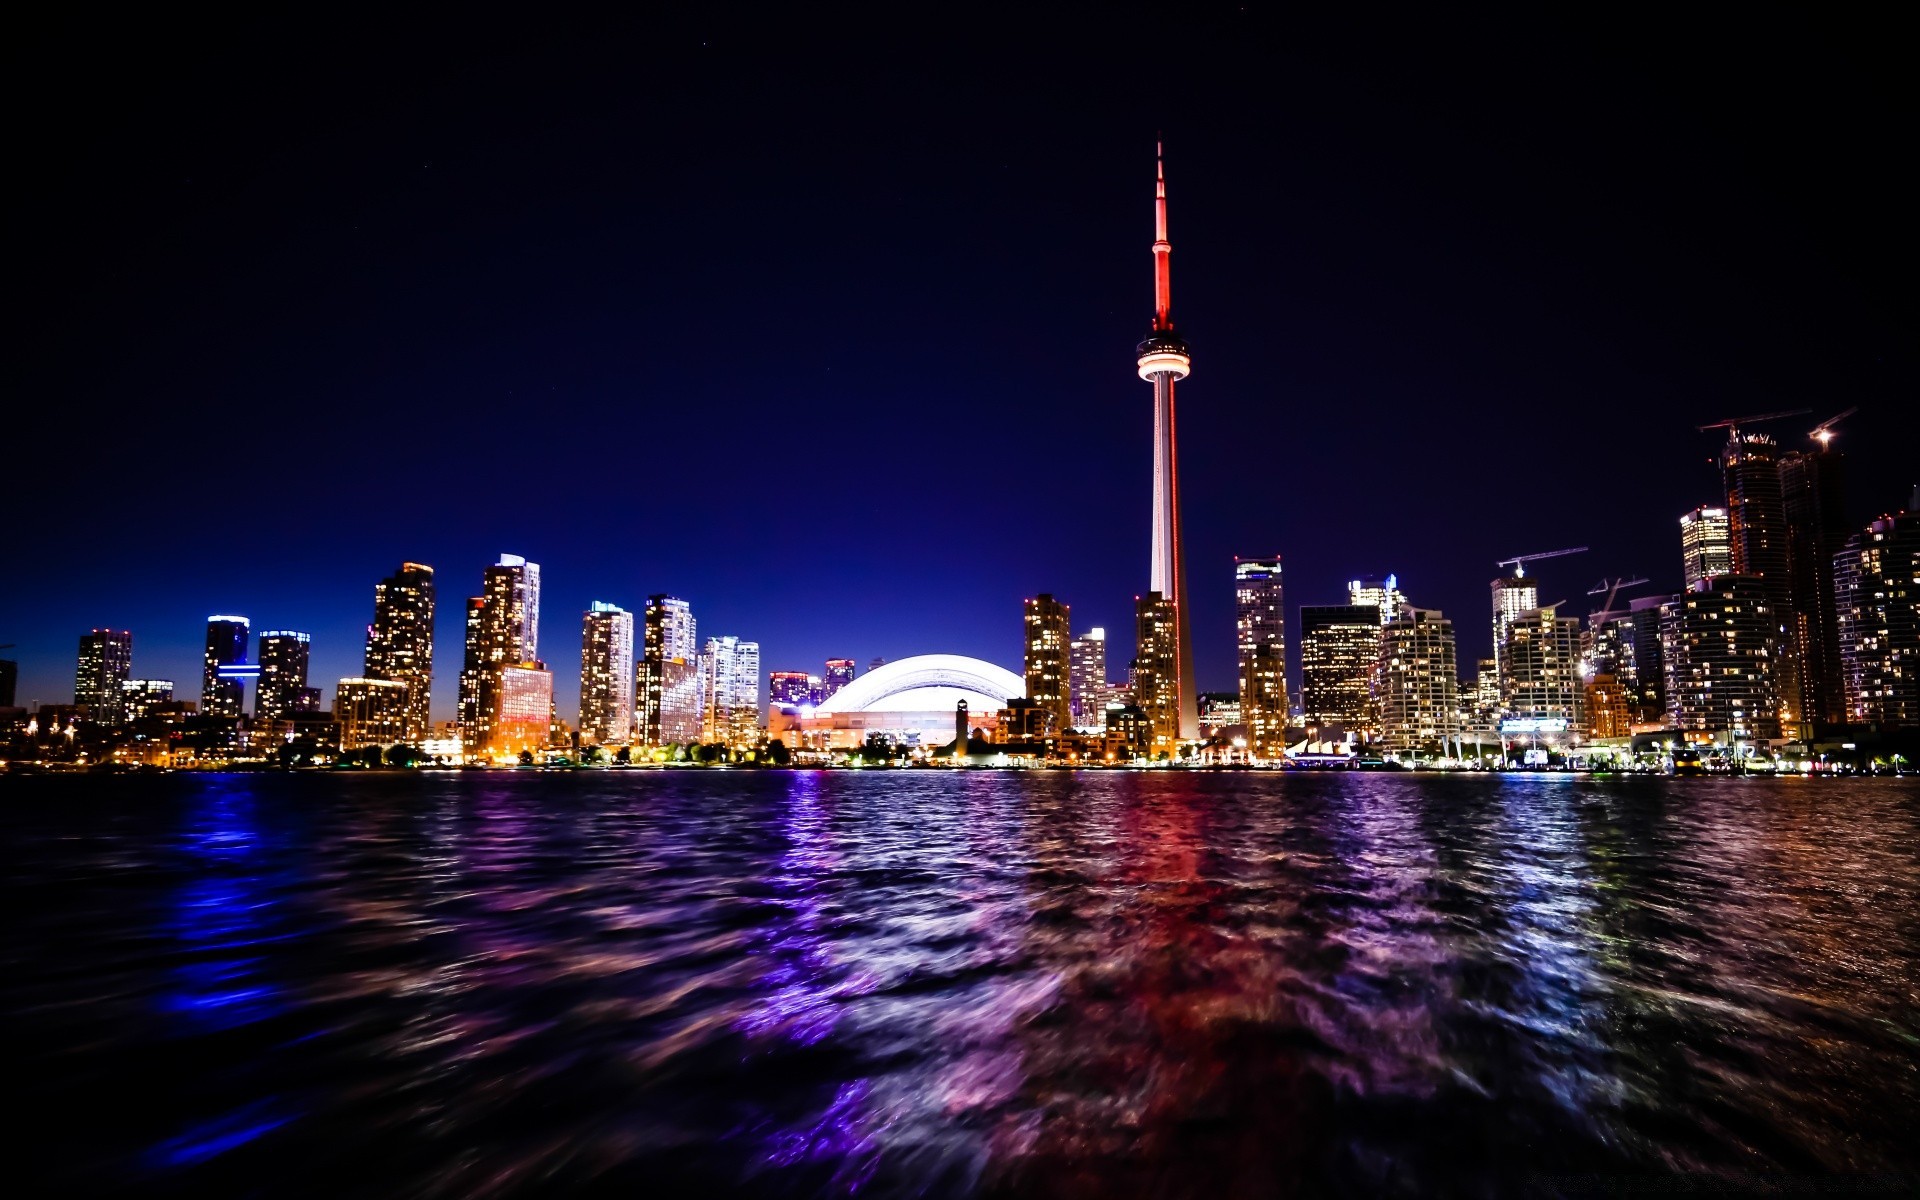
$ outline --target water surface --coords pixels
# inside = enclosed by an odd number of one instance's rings
[[[195,1195],[519,1196],[552,1194],[947,1195],[1577,1195],[1696,1171],[1745,1185],[1911,1189],[1920,1165],[1920,793],[1910,781],[1678,780],[1221,773],[638,771],[0,779],[0,845],[8,918],[0,943],[0,990],[26,1176],[43,1187]]]

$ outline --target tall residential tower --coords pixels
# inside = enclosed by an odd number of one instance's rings
[[[1257,759],[1277,759],[1284,750],[1289,705],[1286,684],[1285,611],[1281,559],[1277,556],[1270,559],[1235,559],[1236,630],[1240,712],[1252,754]]]

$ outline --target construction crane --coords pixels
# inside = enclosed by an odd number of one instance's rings
[[[1723,428],[1728,429],[1730,436],[1737,436],[1739,427],[1747,425],[1808,414],[1813,411],[1809,408],[1798,409],[1732,418],[1701,425],[1697,427],[1700,432]]]
[[[1513,566],[1515,578],[1523,578],[1525,573],[1524,563],[1538,560],[1554,558],[1586,552],[1588,547],[1578,547],[1540,553],[1517,556],[1497,561],[1496,565],[1502,567]]]
[[[1591,596],[1606,593],[1607,599],[1603,607],[1598,610],[1598,615],[1604,615],[1614,611],[1613,606],[1618,592],[1624,589],[1640,586],[1651,582],[1646,578],[1638,578],[1632,579],[1618,578],[1611,581],[1603,578],[1596,586],[1588,590],[1587,594]]]
[[[1829,444],[1833,437],[1832,428],[1848,417],[1859,411],[1858,406],[1853,406],[1817,426],[1810,432],[1809,436],[1820,443],[1823,448]]]

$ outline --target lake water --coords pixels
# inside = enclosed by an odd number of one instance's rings
[[[1908,1193],[1920,1171],[1920,789],[1913,781],[1687,780],[1361,774],[636,771],[0,779],[0,877],[7,901],[0,984],[19,1159],[34,1187],[204,1196],[847,1195],[1586,1195],[1665,1182]]]

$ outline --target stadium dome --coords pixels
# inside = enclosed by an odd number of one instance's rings
[[[816,718],[858,713],[947,714],[949,721],[958,701],[965,699],[973,713],[982,714],[1004,709],[1007,700],[1024,695],[1024,680],[1017,674],[983,660],[958,655],[932,654],[914,656],[885,664],[847,684],[812,712]]]

